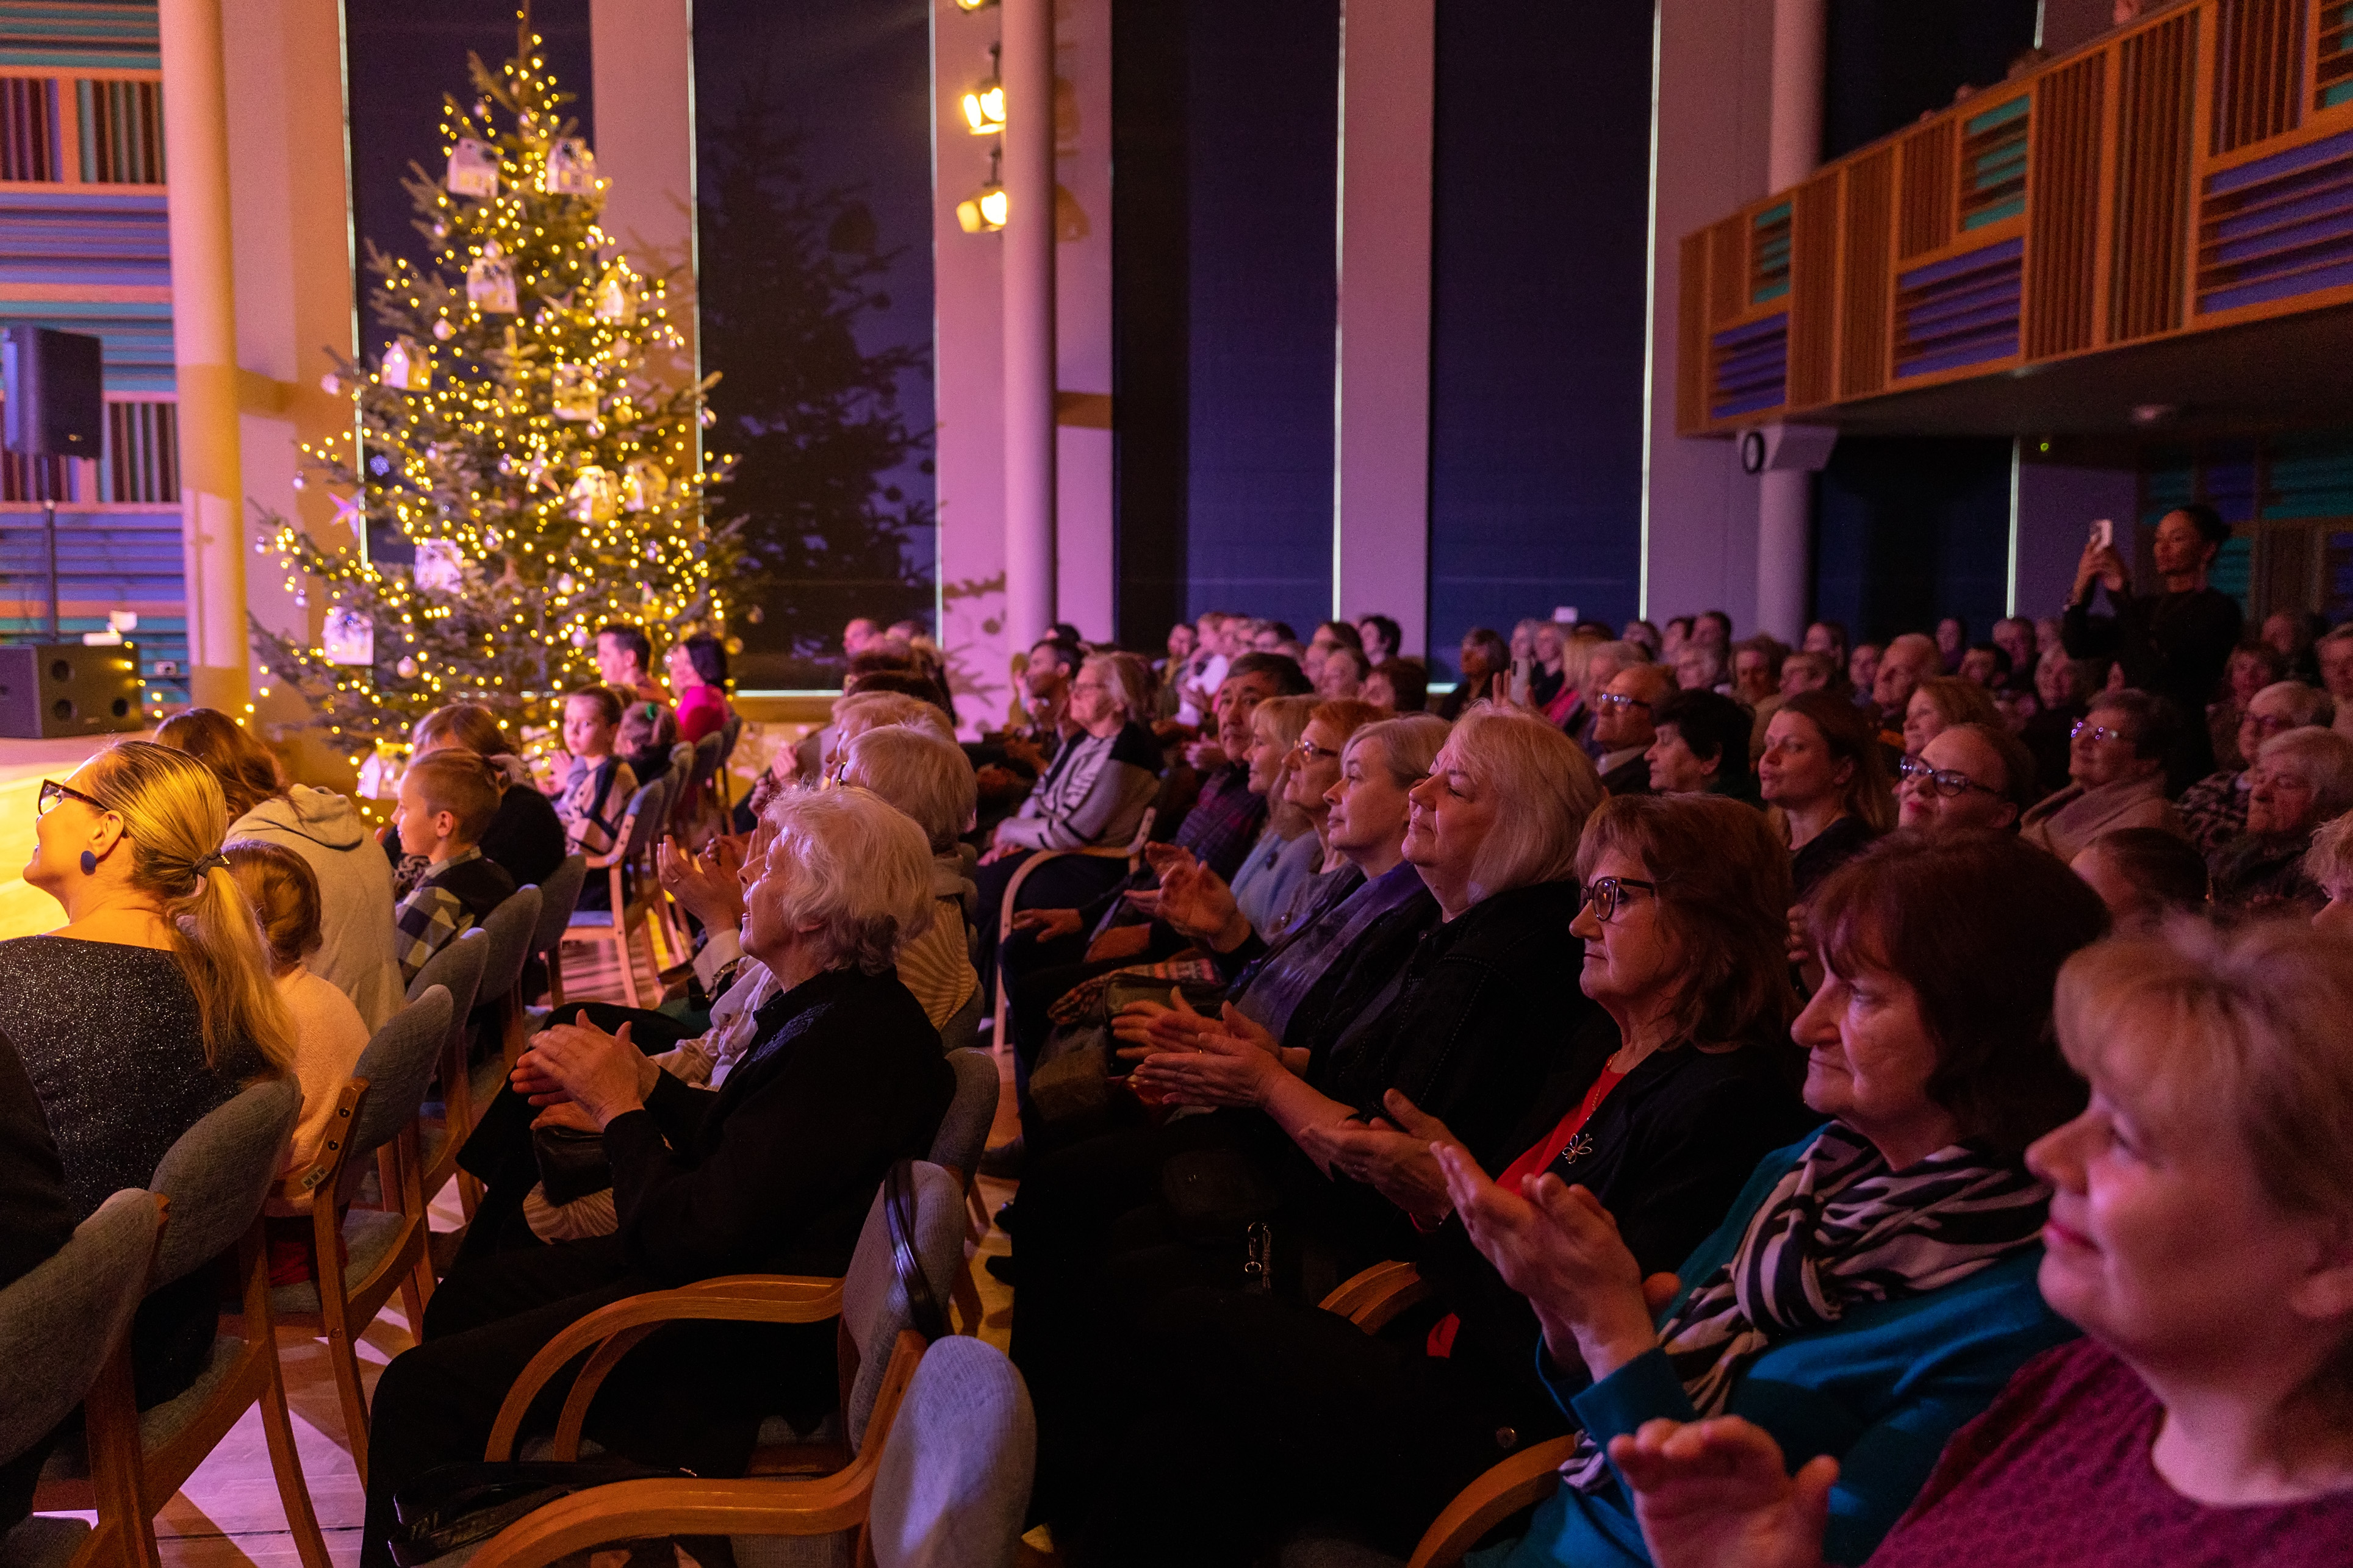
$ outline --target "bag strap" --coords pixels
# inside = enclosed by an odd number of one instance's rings
[[[907,1304],[911,1323],[929,1342],[935,1342],[949,1334],[948,1323],[918,1259],[914,1243],[914,1185],[912,1160],[901,1159],[887,1173],[884,1186],[884,1213],[894,1269]]]

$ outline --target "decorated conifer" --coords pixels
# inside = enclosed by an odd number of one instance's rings
[[[277,555],[301,604],[311,591],[326,595],[322,636],[311,645],[252,626],[261,663],[308,699],[321,721],[348,742],[399,739],[423,712],[450,700],[481,700],[510,720],[545,721],[551,695],[594,679],[592,636],[606,622],[724,633],[737,553],[732,531],[707,518],[705,489],[726,467],[700,449],[709,380],[697,384],[674,314],[686,308],[662,273],[628,257],[597,222],[607,187],[525,22],[514,58],[495,73],[470,56],[473,101],[445,99],[446,173],[438,180],[414,163],[407,184],[429,256],[422,267],[368,247],[372,310],[392,339],[374,365],[340,362],[326,384],[355,402],[355,435],[302,449],[307,482],[327,483],[354,542],[327,546],[274,513],[256,550]]]

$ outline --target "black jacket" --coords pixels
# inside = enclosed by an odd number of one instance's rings
[[[1626,795],[1646,795],[1651,794],[1649,764],[1646,754],[1640,754],[1602,774],[1599,779],[1606,794],[1613,797]]]
[[[75,1224],[75,1214],[66,1191],[62,1163],[41,1107],[14,1044],[0,1035],[0,1288],[10,1284],[55,1254],[69,1237]]]
[[[1547,1168],[1566,1182],[1585,1186],[1609,1209],[1645,1276],[1675,1268],[1718,1226],[1764,1154],[1795,1142],[1822,1119],[1805,1107],[1797,1090],[1801,1058],[1784,1035],[1717,1052],[1680,1046],[1648,1056],[1608,1095],[1570,1146]],[[1532,1307],[1507,1286],[1472,1242],[1458,1217],[1422,1237],[1414,1261],[1460,1321],[1451,1358],[1483,1381],[1539,1398],[1535,1353],[1540,1331]],[[1542,1142],[1583,1098],[1620,1043],[1615,1026],[1599,1016],[1576,1037],[1514,1131],[1504,1164]]]
[[[478,844],[484,858],[506,869],[516,886],[542,885],[567,855],[565,829],[551,801],[533,786],[510,786],[502,795],[497,813]],[[387,834],[384,846],[394,866],[397,868],[404,856],[396,826]]]
[[[841,1276],[882,1177],[896,1159],[925,1158],[953,1098],[955,1079],[923,1010],[892,971],[878,976],[841,968],[825,972],[768,1001],[755,1016],[756,1040],[716,1092],[661,1074],[644,1110],[617,1117],[604,1130],[623,1243],[631,1267],[663,1288],[739,1271]]]

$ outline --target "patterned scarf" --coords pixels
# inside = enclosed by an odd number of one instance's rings
[[[1838,1322],[1850,1306],[1929,1292],[1971,1275],[2037,1240],[2047,1213],[2049,1191],[2018,1164],[1957,1143],[1896,1173],[1862,1135],[1833,1121],[1761,1205],[1731,1259],[1691,1291],[1658,1336],[1700,1419],[1722,1415],[1735,1382],[1751,1361],[1778,1341]],[[1605,1453],[1588,1436],[1580,1436],[1577,1452],[1560,1469],[1569,1485],[1588,1493],[1612,1479]]]

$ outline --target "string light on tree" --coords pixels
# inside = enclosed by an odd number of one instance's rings
[[[725,634],[725,586],[737,575],[734,530],[708,518],[705,493],[730,464],[699,450],[711,377],[697,384],[671,313],[684,283],[634,264],[596,221],[608,189],[526,22],[514,57],[495,72],[471,58],[472,101],[445,97],[440,126],[448,163],[439,179],[415,166],[405,184],[431,250],[422,266],[368,248],[372,311],[394,340],[377,363],[341,363],[322,384],[355,404],[354,433],[302,448],[310,477],[326,485],[354,542],[325,542],[274,514],[259,548],[279,557],[290,593],[322,595],[322,630],[315,646],[252,626],[256,650],[272,676],[304,695],[329,732],[353,744],[399,740],[422,713],[450,700],[481,700],[510,720],[544,723],[554,695],[596,678],[587,650],[595,626],[611,619]]]

